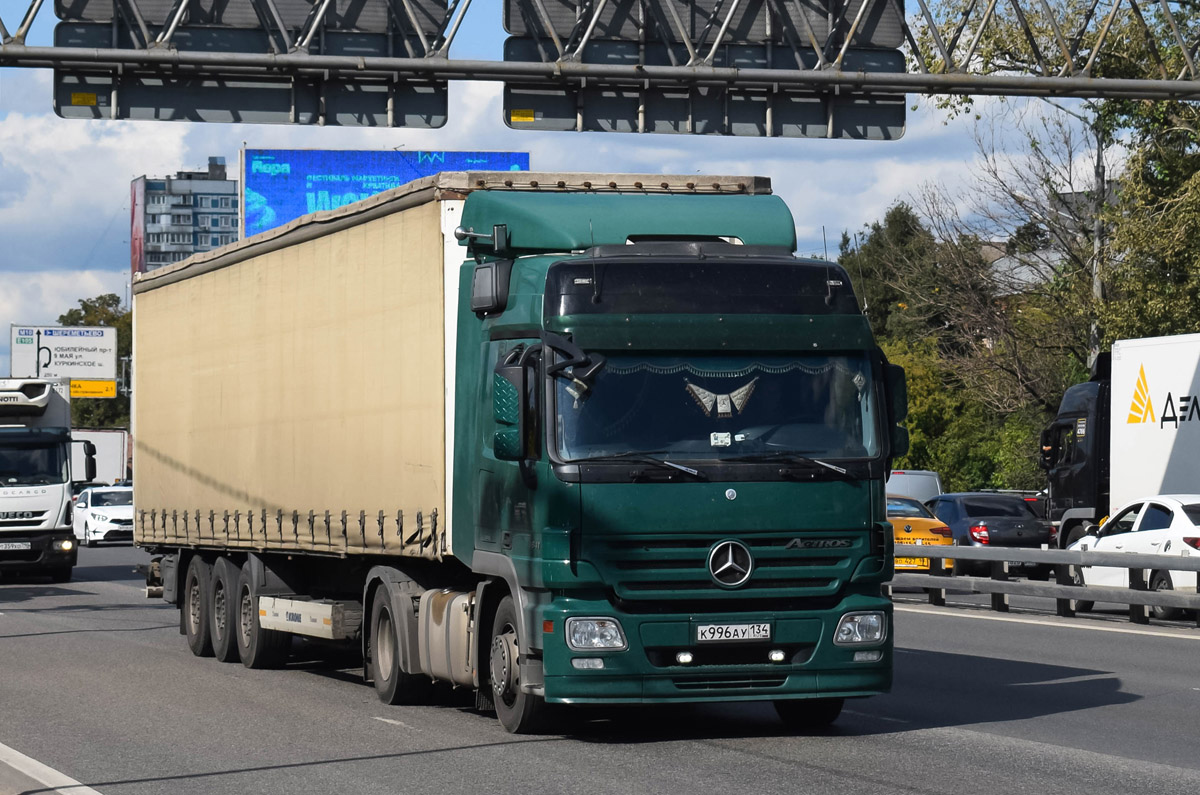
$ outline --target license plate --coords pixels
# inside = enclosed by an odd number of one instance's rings
[[[929,568],[929,558],[910,558],[900,557],[895,559],[895,568]]]
[[[0,550],[31,550],[31,543],[27,541],[21,541],[19,542],[0,542]]]
[[[717,642],[759,640],[769,640],[771,636],[771,625],[767,623],[755,623],[751,624],[716,624],[698,625],[696,632],[696,642]]]

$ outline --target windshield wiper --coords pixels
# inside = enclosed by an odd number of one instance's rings
[[[580,459],[577,463],[588,463],[600,461],[627,460],[635,463],[648,464],[680,471],[699,479],[707,480],[706,476],[698,470],[668,460],[652,457],[657,454],[664,454],[670,451],[630,451],[621,453],[589,457],[585,459]]]
[[[846,479],[859,479],[849,473],[847,469],[820,459],[813,458],[789,451],[773,451],[725,458],[720,459],[724,461],[743,462],[767,462],[782,461],[807,467],[810,472],[826,470]],[[787,473],[786,469],[780,472]]]

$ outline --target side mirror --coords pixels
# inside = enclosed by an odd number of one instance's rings
[[[96,451],[96,446],[92,441],[83,441],[85,457],[85,479],[90,482],[95,480],[96,474],[96,463],[95,459]]]
[[[890,429],[891,451],[891,457],[897,458],[907,454],[910,444],[909,431],[898,424],[907,417],[908,412],[907,395],[907,388],[904,369],[896,364],[884,363],[884,370],[891,425]]]
[[[515,350],[504,360],[496,365],[493,375],[493,418],[497,425],[493,438],[494,453],[499,460],[518,461],[530,457],[527,442],[527,408],[526,403],[528,368],[522,361],[522,350]]]
[[[1055,435],[1053,427],[1042,430],[1040,437],[1040,454],[1039,463],[1041,468],[1047,471],[1052,468],[1056,462],[1057,452],[1054,447]]]

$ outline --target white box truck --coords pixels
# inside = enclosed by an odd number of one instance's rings
[[[64,379],[0,379],[0,572],[39,573],[48,575],[56,582],[68,581],[78,556],[73,531],[70,479],[71,448],[69,387]],[[94,460],[85,453],[82,470],[89,479],[94,475]]]
[[[128,431],[121,429],[77,429],[72,432],[74,444],[72,450],[72,480],[76,482],[84,482],[86,455],[84,445],[77,443],[83,441],[90,441],[95,447],[95,471],[94,482],[110,485],[127,479],[127,464],[129,457]]]
[[[1064,395],[1056,419],[1042,434],[1042,462],[1049,479],[1048,518],[1060,525],[1059,542],[1063,548],[1083,536],[1085,526],[1098,523],[1114,508],[1136,498],[1158,494],[1200,493],[1200,334],[1116,341],[1109,356],[1100,357],[1091,381],[1071,387]]]

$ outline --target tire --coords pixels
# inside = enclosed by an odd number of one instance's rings
[[[91,537],[90,533],[90,529],[86,523],[85,524],[83,534],[84,542],[85,546],[90,547],[96,547],[96,541]]]
[[[236,620],[234,625],[237,648],[242,664],[248,669],[266,669],[280,667],[287,659],[292,639],[289,633],[262,628],[259,622],[258,595],[253,583],[250,564],[248,560],[242,567],[237,580],[236,600],[235,604]]]
[[[71,580],[73,568],[74,567],[68,566],[50,570],[49,576],[52,583],[65,583]]]
[[[376,593],[371,612],[369,645],[370,671],[377,694],[381,702],[391,705],[428,703],[432,690],[432,681],[423,675],[408,673],[402,669],[400,638],[404,630],[402,618],[397,615],[386,587],[382,587]]]
[[[493,620],[489,657],[489,681],[497,717],[507,731],[514,734],[536,733],[545,727],[547,706],[543,697],[520,691],[520,642],[518,617],[515,603],[511,595],[507,595],[500,602]]]
[[[1084,600],[1075,600],[1075,605],[1074,609],[1076,613],[1088,613],[1092,611],[1094,607],[1094,601]],[[1073,575],[1074,584],[1082,587],[1085,583],[1081,572],[1077,571]]]
[[[229,558],[221,557],[213,566],[210,583],[210,598],[209,611],[211,640],[215,657],[222,662],[237,662],[241,657],[236,639],[238,607],[238,584],[240,570]]]
[[[1065,534],[1059,536],[1065,538],[1062,548],[1066,548],[1085,536],[1085,525],[1081,523],[1074,523],[1067,528]]]
[[[1160,620],[1178,620],[1183,618],[1183,610],[1179,608],[1163,606],[1151,606],[1150,613],[1153,618]],[[1173,591],[1173,585],[1168,572],[1154,572],[1151,578],[1151,591]]]
[[[209,612],[210,604],[211,566],[199,556],[193,556],[186,571],[181,607],[185,632],[189,647],[194,655],[200,657],[213,657],[213,649],[211,640]]]
[[[788,728],[800,731],[817,731],[829,727],[838,717],[843,709],[844,698],[818,698],[810,699],[776,700],[774,706],[779,717]]]

